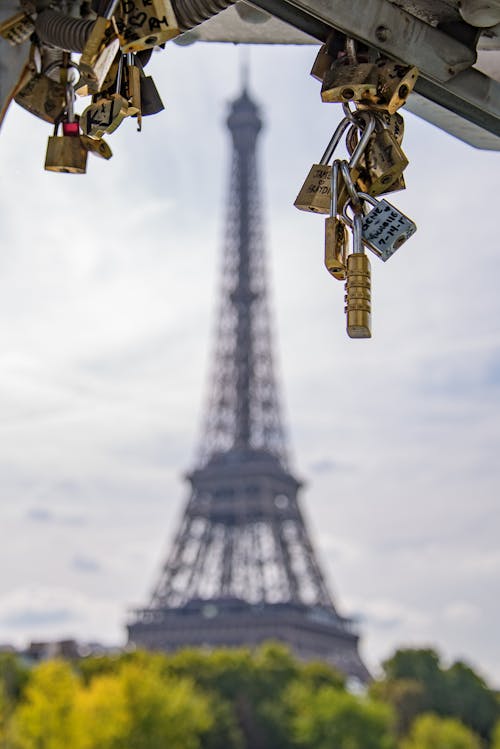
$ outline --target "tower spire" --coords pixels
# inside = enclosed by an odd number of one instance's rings
[[[241,94],[231,104],[226,122],[232,141],[232,154],[227,223],[220,310],[216,340],[215,362],[201,448],[202,459],[208,460],[214,453],[230,449],[266,449],[286,464],[287,452],[274,374],[268,305],[256,157],[258,138],[263,126],[259,110],[247,91],[243,66],[243,86]]]

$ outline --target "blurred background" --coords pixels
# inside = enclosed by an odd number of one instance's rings
[[[129,119],[107,139],[115,155],[109,163],[90,157],[86,177],[43,172],[46,141],[53,129],[12,104],[0,134],[1,203],[0,302],[0,642],[22,645],[30,640],[69,637],[123,645],[128,607],[146,603],[187,496],[182,476],[193,465],[206,394],[229,179],[230,143],[225,124],[228,102],[241,91],[241,54],[237,46],[199,43],[183,48],[170,43],[147,66],[164,100],[166,111],[144,120],[142,134]],[[359,619],[362,655],[372,670],[398,646],[434,646],[448,659],[464,658],[494,685],[500,686],[499,520],[500,470],[500,302],[497,291],[499,155],[471,148],[411,114],[406,115],[407,190],[389,199],[418,223],[418,233],[385,265],[373,259],[373,339],[365,342],[346,338],[342,286],[323,269],[323,217],[298,212],[292,204],[312,163],[318,161],[341,115],[337,106],[320,103],[320,84],[309,76],[316,47],[255,47],[250,49],[250,92],[260,106],[266,125],[260,144],[259,162],[278,364],[295,473],[306,481],[301,500],[340,611]]]

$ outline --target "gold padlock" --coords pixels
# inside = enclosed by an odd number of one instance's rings
[[[80,134],[80,140],[83,146],[88,152],[106,160],[109,160],[113,155],[110,146],[102,139],[95,139],[83,134]]]
[[[98,93],[102,88],[111,67],[118,53],[120,42],[116,35],[114,24],[107,18],[99,16],[95,22],[85,46],[79,62],[80,79],[77,92],[81,96]]]
[[[0,36],[7,40],[11,46],[17,46],[25,42],[35,30],[35,25],[31,18],[24,12],[19,12],[0,23]]]
[[[329,214],[331,209],[331,189],[332,169],[331,165],[313,164],[294,202],[294,206],[300,210],[316,213]],[[338,206],[340,213],[347,199],[348,195],[345,183],[339,178]],[[351,179],[355,182],[359,174],[359,168],[350,168]]]
[[[328,216],[325,220],[325,266],[330,274],[340,281],[346,279],[346,260],[348,245],[348,232],[344,223],[338,218],[334,216]]]
[[[334,102],[360,101],[372,102],[377,96],[377,83],[378,79],[376,66],[372,63],[351,63],[347,56],[336,60],[325,74],[321,91],[322,102]]]
[[[65,109],[66,104],[65,85],[56,81],[41,73],[35,73],[19,91],[14,98],[16,103],[34,115],[49,123],[54,124],[56,120],[60,119]]]
[[[391,114],[395,113],[400,107],[404,105],[415,84],[418,77],[418,69],[413,66],[404,65],[391,61],[386,60],[377,64],[378,74],[378,87],[377,87],[379,99],[377,106],[387,110]]]
[[[366,166],[366,173],[359,176],[357,182],[362,191],[374,196],[381,195],[397,180],[401,177],[409,162],[397,140],[387,128],[376,129],[369,141],[364,156],[364,162]],[[364,178],[364,174],[368,175],[366,180]]]
[[[129,105],[127,100],[119,94],[114,93],[108,96],[98,98],[83,111],[80,119],[80,123],[83,133],[95,139],[100,139],[106,133],[112,133],[129,114]]]
[[[53,136],[49,136],[44,169],[50,171],[59,173],[86,174],[87,156],[88,152],[83,145],[80,139],[79,135],[67,135],[57,136],[57,125]]]
[[[352,338],[371,338],[371,273],[369,257],[363,253],[353,253],[348,256],[347,261],[346,277],[345,312],[347,316],[347,335]]]
[[[142,117],[141,96],[141,75],[139,67],[135,65],[133,53],[127,53],[127,59],[126,82],[126,94],[129,106],[129,115],[137,117],[139,131],[141,128]]]
[[[370,261],[363,249],[363,220],[361,212],[355,212],[353,216],[352,230],[353,228],[352,240],[353,252],[347,257],[345,293],[345,310],[348,336],[352,338],[371,338],[371,276]]]
[[[134,52],[160,45],[179,35],[180,31],[176,17],[170,0],[121,0],[119,13],[116,18],[122,52]]]
[[[397,112],[391,114],[386,110],[377,110],[377,117],[385,128],[393,135],[399,145],[401,145],[404,137],[404,118]]]
[[[294,206],[301,210],[317,213],[330,213],[331,193],[331,185],[332,167],[328,165],[313,164],[295,201]]]

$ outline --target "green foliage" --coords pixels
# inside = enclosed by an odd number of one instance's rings
[[[134,664],[125,664],[117,674],[103,674],[95,677],[88,688],[79,695],[77,714],[80,722],[81,749],[166,749],[200,749],[202,736],[211,729],[213,721],[209,707],[209,699],[195,689],[194,685],[186,679],[172,678],[164,679],[153,669],[145,670]]]
[[[432,714],[423,714],[416,719],[407,738],[401,742],[401,749],[481,749],[480,738],[459,721],[452,718],[442,718]]]
[[[24,691],[24,699],[19,705],[13,717],[13,737],[15,749],[56,749],[79,748],[78,733],[76,729],[74,708],[78,682],[69,665],[61,661],[55,660],[44,663],[33,670],[30,680]]]
[[[282,645],[270,643],[252,652],[246,649],[187,650],[172,654],[136,651],[115,656],[86,658],[72,666],[62,661],[49,661],[28,671],[14,656],[0,657],[0,749],[332,749],[394,749],[396,738],[402,738],[399,749],[500,749],[500,727],[495,732],[491,748],[486,742],[500,713],[498,699],[477,674],[462,662],[444,669],[435,650],[401,650],[385,663],[385,678],[371,685],[368,697],[361,698],[345,692],[344,677],[324,663],[301,663]],[[481,746],[474,730],[485,739]]]
[[[292,726],[297,746],[309,749],[390,749],[395,745],[392,733],[392,711],[388,706],[372,700],[359,698],[329,686],[323,686],[314,692],[301,684],[295,684],[290,690],[288,696],[293,711]]]
[[[495,723],[500,716],[500,709],[494,693],[478,675],[468,666],[461,662],[457,662],[447,669],[442,667],[437,653],[430,649],[409,649],[397,651],[384,665],[385,679],[375,689],[378,696],[385,699],[393,705],[398,715],[398,729],[403,733],[408,730],[412,719],[418,714],[432,712],[438,715],[455,717],[482,737],[488,741]]]
[[[408,732],[415,718],[425,710],[428,702],[423,684],[415,679],[400,678],[392,680],[385,680],[372,683],[369,692],[372,697],[392,706],[395,714],[395,728],[397,736],[403,736]]]
[[[9,701],[17,701],[20,697],[23,689],[29,678],[29,671],[22,663],[20,659],[15,654],[9,653],[0,653],[0,688],[4,693],[5,698]]]
[[[447,709],[448,714],[455,716],[484,738],[490,738],[494,726],[500,715],[500,710],[495,695],[481,678],[467,665],[461,662],[456,662],[447,670],[446,675],[448,704]]]
[[[500,749],[500,719],[496,724],[492,733],[492,741],[491,745],[492,749]]]

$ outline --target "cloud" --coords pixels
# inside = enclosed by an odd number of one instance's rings
[[[90,557],[81,555],[78,555],[73,558],[71,563],[73,568],[77,571],[85,574],[89,573],[93,573],[100,572],[102,568],[98,560]]]

